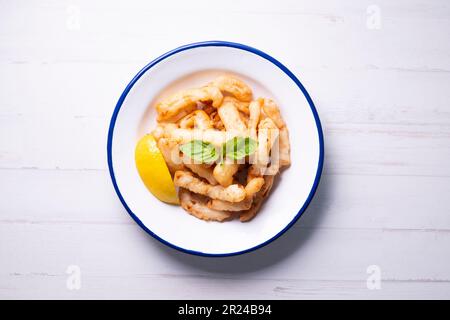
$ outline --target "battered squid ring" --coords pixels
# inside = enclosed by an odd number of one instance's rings
[[[205,129],[209,129],[213,128],[213,123],[210,118],[210,117],[205,111],[201,110],[196,110],[188,115],[181,119],[179,123],[180,128],[186,128],[184,129],[191,128],[200,129],[204,130]]]
[[[227,75],[223,75],[225,76],[220,76],[213,81],[212,84],[217,87],[223,92],[228,93],[232,95],[240,101],[249,102],[252,100],[252,91],[250,87],[241,80],[234,77]]]
[[[175,122],[197,109],[197,102],[212,102],[212,106],[216,108],[221,105],[223,98],[221,91],[216,86],[205,86],[205,87],[186,90],[182,91],[171,96],[162,102],[158,103],[156,107],[158,114],[157,120],[160,121]]]
[[[273,100],[269,99],[263,99],[263,110],[266,116],[270,118],[276,124],[280,131],[279,134],[279,162],[280,166],[289,166],[291,162],[290,155],[290,149],[289,132],[283,119],[282,118],[279,108]]]
[[[188,212],[194,216],[200,219],[207,221],[219,221],[219,222],[231,219],[233,216],[232,212],[228,212],[219,210],[212,209],[207,206],[207,200],[200,196],[184,188],[180,188],[179,192],[180,206]]]
[[[252,205],[249,210],[245,210],[240,212],[239,220],[242,222],[247,222],[254,218],[257,214],[264,200],[268,195],[273,185],[274,178],[273,174],[269,176],[264,176],[265,181],[262,187],[259,191],[255,196]]]
[[[224,100],[224,101],[218,109],[218,113],[221,120],[227,132],[231,132],[238,133],[244,136],[247,132],[247,127],[243,120],[242,121],[241,115],[235,102],[231,100]]]
[[[222,104],[229,103],[233,103],[239,111],[246,115],[249,115],[250,111],[249,112],[249,107],[250,103],[248,102],[241,101],[231,96],[224,96],[222,103]]]
[[[215,199],[222,200],[230,202],[239,202],[245,199],[246,195],[245,189],[241,185],[233,184],[225,188],[225,187],[218,185],[213,186],[193,176],[193,174],[189,172],[185,171],[176,171],[174,177],[174,185],[180,187],[185,188],[195,193],[210,197],[211,199]]]
[[[216,165],[213,171],[213,174],[216,181],[220,183],[223,187],[227,187],[233,183],[233,178],[234,174],[238,171],[239,167],[239,164],[235,163],[221,163]]]

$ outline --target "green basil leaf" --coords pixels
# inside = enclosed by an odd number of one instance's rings
[[[209,163],[213,162],[217,159],[219,155],[214,146],[210,143],[204,141],[198,140],[192,140],[184,144],[179,147],[180,151],[192,159],[196,162],[205,163]]]
[[[257,141],[254,140],[248,137],[245,138],[241,137],[234,137],[226,142],[223,146],[223,152],[227,158],[235,160],[239,160],[254,153],[257,147]]]

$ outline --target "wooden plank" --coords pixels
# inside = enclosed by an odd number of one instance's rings
[[[29,64],[15,64],[1,63],[0,83],[3,89],[0,93],[0,117],[42,116],[57,121],[59,116],[74,119],[80,119],[89,117],[106,119],[111,117],[114,108],[123,90],[135,74],[143,67],[144,63],[111,64],[93,63]],[[60,85],[63,80],[64,85]]]
[[[450,83],[450,73],[442,72],[409,72],[398,70],[380,70],[372,69],[350,70],[329,70],[304,69],[297,65],[292,68],[306,87],[318,110],[321,119],[326,127],[329,124],[394,124],[424,126],[432,126],[437,132],[442,127],[450,127],[450,114],[448,104],[450,93],[447,89]]]
[[[450,262],[445,244],[449,244],[450,233],[434,231],[429,232],[404,230],[392,231],[377,230],[305,229],[292,229],[284,236],[263,249],[244,255],[223,259],[205,258],[184,254],[167,247],[152,239],[136,225],[79,225],[1,224],[2,254],[10,259],[2,259],[2,274],[19,273],[25,274],[33,272],[37,273],[60,274],[65,272],[65,268],[71,264],[78,264],[87,275],[173,275],[208,276],[220,278],[251,279],[366,280],[368,276],[366,272],[368,265],[378,265],[381,269],[383,279],[395,281],[448,281],[450,276]],[[11,241],[20,237],[21,241]]]
[[[423,175],[450,176],[450,169],[446,164],[449,157],[450,113],[446,111],[449,92],[446,88],[450,74],[428,72],[418,78],[416,73],[393,71],[376,71],[363,72],[357,71],[346,73],[345,81],[339,81],[339,72],[316,72],[309,69],[306,78],[322,119],[325,135],[327,163],[330,173],[340,174]],[[0,81],[6,88],[0,95],[2,103],[0,107],[0,167],[9,168],[34,167],[48,169],[56,168],[77,169],[106,169],[105,154],[106,136],[110,115],[118,97],[131,73],[129,65],[122,65],[118,70],[118,80],[108,83],[105,89],[97,90],[97,85],[108,76],[109,65],[96,66],[98,77],[83,82],[77,81],[91,66],[84,64],[80,66],[64,64],[60,66],[7,65]],[[62,74],[73,74],[68,86],[51,95],[35,86],[33,81],[26,80],[34,73],[42,73],[44,82],[56,87]],[[401,94],[396,90],[392,90],[396,81],[401,81],[405,92]],[[22,95],[19,83],[26,84],[28,95]],[[355,83],[355,87],[350,90],[340,83]],[[358,78],[367,79],[367,86],[359,84]],[[90,83],[89,92],[82,93],[86,83]],[[387,94],[380,94],[373,88],[378,88]],[[321,79],[326,79],[327,85],[321,85]],[[355,153],[355,143],[361,147]],[[435,97],[429,102],[427,96]],[[41,141],[47,141],[47,145],[42,145]],[[86,99],[87,95],[94,98]]]
[[[0,252],[2,256],[1,283],[1,295],[5,298],[24,295],[39,297],[57,295],[63,297],[75,296],[65,288],[66,272],[68,265],[79,265],[82,275],[82,289],[77,293],[80,298],[97,296],[109,292],[108,296],[123,297],[121,288],[131,282],[134,293],[140,297],[175,297],[174,287],[187,287],[191,297],[203,297],[208,292],[217,297],[235,295],[239,297],[257,296],[297,298],[309,296],[368,296],[373,293],[366,288],[367,266],[378,265],[381,271],[382,288],[389,290],[378,296],[418,297],[430,292],[437,296],[449,298],[450,265],[446,244],[450,244],[450,233],[411,231],[389,232],[374,230],[334,230],[328,229],[306,230],[291,230],[282,238],[265,248],[246,255],[221,259],[201,258],[176,252],[151,239],[136,226],[122,225],[99,226],[95,225],[0,225]],[[150,294],[156,288],[160,291]],[[179,297],[187,297],[181,293]]]
[[[325,160],[331,174],[364,174],[387,175],[416,175],[449,176],[450,168],[445,165],[450,157],[450,135],[447,127],[436,129],[424,126],[394,125],[379,125],[339,124],[325,127],[326,156]]]
[[[450,230],[450,220],[448,216],[450,200],[434,190],[448,190],[450,186],[450,178],[428,177],[393,176],[388,177],[382,176],[336,175],[325,174],[322,178],[316,196],[305,214],[295,226],[297,228],[310,228],[378,229],[389,233],[398,229],[431,231]],[[0,209],[0,224],[36,224],[51,225],[94,224],[135,224],[129,217],[116,196],[111,183],[108,172],[87,170],[30,170],[0,170],[0,192],[7,201],[2,202]]]
[[[433,128],[425,126],[365,124],[324,124],[326,156],[326,164],[329,173],[336,174],[408,175],[450,176],[450,168],[447,164],[450,157],[450,127]],[[70,118],[34,115],[0,118],[0,167],[4,168],[81,169],[106,169],[106,143],[109,119],[103,118]]]
[[[448,112],[450,73],[442,72],[406,72],[399,70],[384,70],[368,69],[358,70],[302,68],[301,64],[297,62],[290,66],[306,87],[315,102],[321,118],[325,125],[339,123],[423,125],[432,126],[437,129],[450,126],[450,112]],[[137,72],[144,66],[145,62],[111,64],[81,62],[75,63],[41,64],[17,64],[1,63],[0,83],[3,89],[0,93],[0,117],[42,115],[50,118],[58,116],[78,119],[92,117],[106,119],[110,117],[119,97],[126,85]],[[36,85],[36,74],[47,89],[59,88],[50,92]],[[111,76],[111,69],[114,69],[114,76]],[[64,86],[59,85],[64,78]],[[295,106],[282,106],[287,108]]]
[[[141,275],[131,276],[83,276],[81,290],[68,290],[65,286],[68,275],[24,274],[15,274],[11,276],[0,276],[0,298],[5,299],[189,299],[244,299],[369,299],[449,299],[450,286],[448,282],[401,282],[384,281],[380,290],[368,290],[364,281],[358,281],[284,280],[269,280],[215,279],[201,277],[151,276]]]
[[[390,1],[378,1],[382,20],[381,30],[371,30],[366,27],[367,7],[372,3],[350,2],[342,7],[334,1],[324,5],[312,5],[305,2],[289,1],[277,4],[276,9],[268,3],[261,6],[260,2],[220,4],[220,9],[204,1],[193,4],[181,4],[149,5],[145,2],[124,6],[117,2],[82,2],[76,7],[79,12],[79,28],[71,27],[74,12],[67,11],[71,3],[45,2],[30,6],[23,3],[6,5],[0,33],[0,60],[14,62],[101,61],[145,61],[181,44],[209,39],[229,39],[233,34],[233,40],[253,45],[283,58],[287,64],[300,60],[304,67],[344,67],[361,68],[369,65],[378,68],[397,68],[409,70],[450,70],[450,63],[447,57],[449,43],[441,40],[446,38],[450,21],[445,18],[449,10],[444,1],[434,2],[420,0],[414,2],[415,6],[409,2],[394,4]],[[23,18],[30,23],[22,24]],[[405,36],[414,32],[414,37]]]

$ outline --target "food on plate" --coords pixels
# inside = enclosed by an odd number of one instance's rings
[[[289,133],[278,106],[273,100],[266,98],[254,99],[252,90],[242,79],[229,75],[222,75],[201,87],[188,89],[176,93],[156,103],[157,123],[151,135],[144,136],[136,146],[136,163],[140,176],[149,190],[161,201],[180,205],[185,210],[197,218],[208,221],[227,221],[237,218],[242,222],[249,221],[255,217],[264,201],[268,197],[276,175],[291,163]]]
[[[167,120],[175,121],[197,109],[197,103],[211,101],[213,107],[218,107],[222,102],[223,96],[220,90],[214,86],[205,86],[205,87],[186,90],[175,94],[170,97],[156,106],[158,113],[158,121],[169,121]]]
[[[230,94],[240,101],[247,102],[251,101],[253,93],[250,87],[244,82],[238,78],[226,75],[222,75],[215,79],[211,84],[213,86],[219,88],[222,92]]]

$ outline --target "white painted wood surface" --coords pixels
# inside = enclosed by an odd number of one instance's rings
[[[268,1],[34,1],[0,1],[0,298],[65,299],[104,298],[260,298],[264,299],[363,298],[450,298],[450,41],[450,4],[447,0],[305,1],[290,0]],[[122,207],[111,185],[106,163],[106,133],[113,107],[124,87],[138,70],[155,57],[183,43],[219,39],[245,43],[268,52],[286,64],[303,82],[316,104],[323,123],[326,146],[325,169],[317,195],[302,219],[280,239],[264,248],[242,256],[216,259],[191,256],[167,248],[149,236],[135,224]],[[81,286],[79,290],[69,290],[66,285],[69,265],[80,266]],[[367,267],[377,265],[381,272],[381,289],[369,290]],[[378,9],[380,14],[379,25],[373,19]]]

